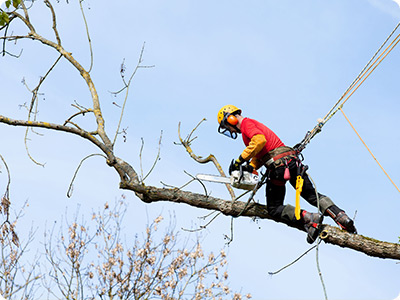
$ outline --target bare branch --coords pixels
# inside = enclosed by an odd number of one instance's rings
[[[4,116],[0,115],[0,123],[3,123],[14,126],[33,127],[37,127],[47,129],[66,132],[78,135],[92,142],[98,147],[107,155],[108,159],[112,159],[111,161],[115,160],[115,158],[111,151],[102,143],[88,132],[86,131],[71,127],[52,123],[35,121],[31,121],[17,120],[11,119]]]
[[[106,134],[105,129],[105,123],[100,106],[100,103],[97,91],[89,73],[85,70],[79,62],[75,60],[71,53],[67,52],[62,46],[44,38],[33,31],[29,33],[29,37],[42,43],[56,50],[74,66],[80,73],[82,77],[85,81],[91,93],[93,105],[93,111],[95,115],[97,124],[97,132],[107,148],[112,149],[113,145]]]
[[[185,174],[186,174],[192,178],[194,180],[198,181],[202,186],[204,190],[204,194],[207,196],[210,194],[207,192],[207,188],[206,187],[201,180],[200,180],[192,175],[185,171],[184,170]]]
[[[55,34],[58,45],[62,46],[61,45],[61,40],[57,29],[57,25],[55,12],[53,7],[49,0],[44,0],[44,2],[49,9],[50,9],[52,16],[53,23],[52,27]]]
[[[207,228],[209,224],[210,225],[218,216],[220,216],[221,213],[216,213],[216,215],[211,218],[211,220],[204,225],[200,225],[198,229],[188,229],[182,228],[182,230],[190,232],[195,232],[203,230]]]
[[[49,69],[44,76],[40,78],[38,85],[32,90],[30,90],[25,81],[26,80],[23,81],[25,85],[32,94],[32,97],[30,107],[28,111],[28,121],[32,119],[31,118],[32,112],[34,116],[34,120],[36,120],[38,102],[38,98],[39,90],[41,86],[51,72],[60,60],[62,57],[62,55],[60,55]],[[28,157],[36,164],[40,166],[44,167],[44,164],[38,162],[34,159],[30,153],[29,148],[27,142],[28,138],[29,128],[27,128],[25,133],[24,142]],[[35,106],[35,111],[34,109]]]
[[[25,4],[25,1],[21,1],[21,3],[20,4],[24,12],[25,18],[27,22],[28,23],[32,25],[29,18],[28,9]]]
[[[31,33],[35,32],[35,30],[29,19],[29,17],[28,12],[24,3],[24,1],[22,1],[21,4],[23,8],[25,15],[25,17],[24,17],[15,11],[14,11],[10,13],[11,17],[10,19],[13,17],[15,17],[19,19],[27,26]]]
[[[74,114],[65,121],[63,125],[65,126],[69,123],[75,125],[73,126],[78,126],[70,121],[77,116],[81,115],[85,115],[87,113],[93,112],[93,110],[91,109],[85,109],[87,110],[82,110]]]
[[[143,177],[142,181],[143,183],[145,179],[151,174],[155,167],[157,163],[160,159],[161,144],[163,131],[161,131],[158,145],[158,152],[154,162],[152,166],[146,175]]]
[[[25,149],[28,156],[31,161],[35,164],[39,166],[44,167],[45,165],[45,163],[41,163],[36,160],[31,154],[28,145],[28,136],[29,130],[32,128],[27,127],[25,131],[24,142]]]
[[[83,0],[79,0],[79,3],[83,19],[85,24],[86,32],[88,40],[90,51],[90,57],[91,61],[90,66],[88,72],[90,73],[92,69],[93,65],[93,53],[92,44],[89,32],[89,30],[85,14],[83,8],[82,4]]]
[[[2,161],[6,169],[7,173],[8,181],[6,186],[6,190],[4,196],[7,196],[8,198],[9,192],[11,181],[11,177],[9,169],[7,164],[5,160],[1,154],[0,153],[0,158]]]
[[[206,120],[205,117],[204,119],[200,121],[196,127],[192,130],[188,137],[184,140],[182,138],[180,132],[180,127],[181,123],[179,121],[178,128],[178,133],[179,139],[181,143],[192,158],[196,161],[202,164],[210,162],[212,162],[216,167],[221,176],[225,176],[225,174],[221,166],[217,160],[214,155],[211,154],[205,158],[200,157],[194,154],[193,150],[191,148],[191,143],[190,139],[195,130],[199,127],[202,122]],[[234,192],[232,188],[229,184],[225,184],[231,197],[233,201],[236,197]]]
[[[94,156],[101,156],[106,159],[108,158],[101,154],[91,154],[82,159],[77,168],[74,174],[70,184],[69,188],[67,192],[67,196],[69,199],[72,195],[73,189],[73,184],[77,175],[78,172],[82,165],[85,160]]]
[[[306,255],[311,251],[318,246],[321,241],[320,239],[317,244],[312,246],[297,258],[295,260],[288,264],[276,271],[272,272],[268,272],[269,275],[275,275],[281,272],[289,267],[293,265]]]
[[[1,28],[0,27],[0,31],[4,28],[5,28],[4,35],[4,37],[0,39],[3,39],[3,49],[1,53],[3,57],[4,56],[7,54],[13,57],[18,58],[20,57],[22,53],[22,48],[19,55],[17,55],[10,53],[7,51],[6,50],[6,45],[7,35],[10,23],[11,23],[14,18],[16,18],[14,15],[7,24]]]
[[[113,92],[114,95],[118,94],[125,90],[126,90],[123,104],[119,121],[114,138],[113,143],[114,146],[118,135],[126,105],[129,93],[129,91],[132,80],[137,72],[139,68],[151,68],[155,66],[142,66],[144,50],[145,48],[145,43],[143,43],[143,44],[139,58],[138,62],[133,72],[130,77],[129,81],[125,82],[124,76],[125,68],[123,63],[122,62],[121,69],[121,75],[124,85],[124,87],[120,90],[116,92]]]

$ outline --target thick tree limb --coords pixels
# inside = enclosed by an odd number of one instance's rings
[[[133,184],[126,182],[121,182],[120,188],[135,191],[139,198],[148,203],[161,201],[165,201],[177,203],[184,203],[195,207],[219,211],[225,215],[236,217],[241,213],[241,216],[252,217],[257,217],[263,219],[270,219],[279,222],[270,216],[265,205],[250,202],[245,211],[243,211],[247,203],[239,201],[229,201],[213,197],[175,189],[166,189]],[[350,249],[367,254],[367,255],[380,258],[388,258],[400,260],[400,245],[395,243],[384,242],[370,238],[355,234],[351,234],[336,227],[328,225],[323,225],[323,229],[321,233],[321,238],[327,243]],[[292,227],[298,229],[297,227]]]
[[[321,239],[322,239],[327,243],[340,246],[340,247],[349,248],[366,254],[373,257],[384,258],[389,258],[393,259],[400,260],[400,244],[394,243],[385,242],[374,239],[360,235],[355,234],[351,234],[342,230],[336,227],[325,225],[320,235]]]

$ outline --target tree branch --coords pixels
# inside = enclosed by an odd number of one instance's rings
[[[205,158],[195,155],[191,147],[191,142],[196,138],[192,139],[191,138],[191,137],[195,130],[200,126],[202,122],[206,120],[204,117],[198,124],[191,132],[186,139],[182,139],[180,132],[180,122],[178,125],[178,133],[179,139],[182,145],[183,145],[190,156],[192,158],[197,162],[203,164],[210,162],[214,164],[221,176],[225,176],[225,174],[221,166],[215,156],[212,154],[209,155]],[[232,199],[233,201],[236,197],[235,194],[232,188],[229,184],[225,184]]]
[[[15,119],[8,118],[0,114],[0,123],[2,123],[14,126],[31,127],[37,127],[46,129],[66,132],[78,135],[90,141],[102,150],[106,154],[108,159],[112,161],[115,160],[113,153],[108,147],[93,136],[88,132],[81,129],[76,128],[53,123],[34,121],[15,120]]]
[[[278,222],[282,222],[271,217],[268,213],[266,206],[258,203],[251,203],[246,206],[246,202],[236,201],[233,202],[222,199],[191,192],[183,191],[176,189],[165,189],[154,187],[133,184],[126,182],[121,182],[120,188],[134,191],[141,200],[148,203],[163,201],[178,203],[182,203],[199,208],[218,211],[227,216],[237,217],[239,215],[253,218],[254,217],[262,219],[269,219]],[[374,257],[400,260],[400,244],[379,241],[374,239],[355,234],[351,234],[336,227],[328,225],[323,225],[323,229],[321,233],[321,239],[327,243],[361,252]],[[302,229],[286,224],[291,227],[301,230]]]

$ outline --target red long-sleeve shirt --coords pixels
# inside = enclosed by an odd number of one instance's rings
[[[244,144],[246,145],[246,149],[242,152],[241,156],[246,160],[251,160],[251,165],[257,169],[261,166],[261,158],[270,151],[279,147],[285,146],[283,142],[280,139],[273,131],[263,124],[253,119],[244,118],[241,123],[241,127],[240,127]]]

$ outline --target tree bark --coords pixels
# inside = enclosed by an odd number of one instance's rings
[[[123,189],[131,190],[135,192],[141,200],[147,203],[162,201],[178,203],[183,203],[200,208],[219,211],[225,215],[235,217],[239,216],[250,217],[255,217],[263,219],[268,219],[280,222],[269,215],[265,205],[254,203],[249,203],[246,208],[246,203],[241,201],[229,201],[205,195],[174,189],[159,188],[150,186],[139,185],[127,182],[121,182],[120,187]],[[357,234],[351,234],[336,227],[324,224],[319,237],[326,243],[346,248],[352,249],[370,256],[380,258],[400,260],[400,244],[385,242],[374,239]],[[301,230],[302,229],[292,226],[291,227]]]

